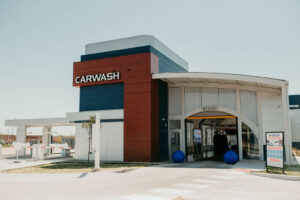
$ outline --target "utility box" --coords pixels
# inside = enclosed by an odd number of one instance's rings
[[[62,157],[70,157],[70,149],[62,149]]]
[[[32,149],[33,154],[32,152],[32,158],[35,160],[43,160],[44,158],[44,149],[42,147],[44,146],[41,144],[34,144],[32,147],[33,151]]]
[[[33,144],[32,147],[32,157],[34,160],[38,160],[38,144]]]

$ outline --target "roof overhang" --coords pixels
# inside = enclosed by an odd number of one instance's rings
[[[67,118],[41,118],[37,119],[19,119],[9,120],[5,120],[5,125],[8,126],[16,126],[25,125],[28,127],[33,127],[50,126],[70,126],[74,125],[70,123],[65,119]]]
[[[5,120],[5,125],[8,126],[21,126],[32,127],[53,126],[72,126],[76,125],[76,121],[89,120],[91,115],[92,116],[96,115],[96,113],[100,113],[101,115],[101,120],[110,119],[110,120],[115,119],[123,119],[124,117],[124,113],[123,109],[114,109],[112,110],[102,110],[92,111],[76,112],[72,112],[66,113],[66,117],[64,118],[47,118],[25,119],[21,119]]]
[[[212,83],[222,84],[245,85],[260,87],[266,87],[270,88],[279,89],[284,86],[288,84],[288,81],[277,79],[262,77],[246,75],[233,74],[221,73],[196,72],[177,72],[175,73],[161,73],[153,74],[152,77],[154,79],[160,79],[166,82],[176,84],[189,84],[200,83],[207,84]]]

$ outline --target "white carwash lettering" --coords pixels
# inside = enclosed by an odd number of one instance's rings
[[[119,80],[120,78],[120,72],[110,72],[108,73],[96,74],[80,76],[75,77],[75,83],[77,84],[93,82],[100,82],[104,81]]]
[[[91,82],[92,76],[93,75],[87,75],[86,78],[86,82]]]
[[[113,80],[115,80],[116,78],[116,80],[120,79],[120,72],[115,72],[117,73],[113,73]]]
[[[113,80],[113,73],[107,73],[107,80]]]
[[[86,81],[85,76],[82,76],[81,78],[81,82],[85,83]]]
[[[80,83],[79,79],[82,77],[78,76],[75,78],[75,83]]]
[[[95,74],[97,75],[92,75],[92,82],[99,82],[101,79],[101,74]]]
[[[106,74],[102,74],[101,81],[108,80],[106,78]]]

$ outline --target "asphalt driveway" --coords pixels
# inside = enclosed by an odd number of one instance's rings
[[[110,200],[170,200],[179,197],[184,199],[229,200],[249,200],[247,199],[280,200],[284,199],[293,200],[299,200],[300,194],[300,182],[274,179],[251,175],[247,173],[239,168],[233,166],[229,167],[220,163],[208,163],[188,163],[176,165],[177,164],[162,164],[157,166],[141,168],[122,172],[108,171],[88,173],[44,174],[12,174],[0,173],[0,187],[1,199],[7,199],[14,200],[21,199],[40,200],[55,199],[72,200],[100,199]]]

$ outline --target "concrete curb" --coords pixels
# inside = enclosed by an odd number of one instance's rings
[[[253,172],[248,174],[258,176],[264,177],[276,179],[285,180],[296,181],[300,181],[300,176],[283,175],[281,174],[275,174],[259,173]]]

